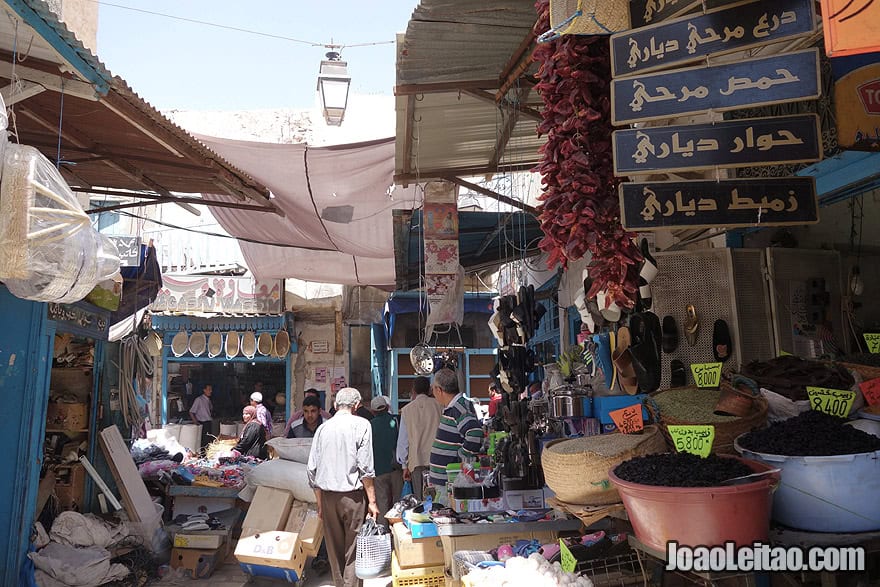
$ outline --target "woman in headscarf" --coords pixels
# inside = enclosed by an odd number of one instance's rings
[[[251,406],[243,407],[242,418],[245,425],[238,442],[234,449],[243,456],[250,456],[262,459],[267,458],[267,451],[265,445],[265,430],[261,423],[256,418],[257,411],[255,407]]]

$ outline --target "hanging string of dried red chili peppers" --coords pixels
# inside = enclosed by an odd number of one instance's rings
[[[553,41],[539,44],[533,58],[540,64],[537,88],[544,102],[543,119],[538,128],[539,135],[546,135],[548,140],[541,149],[544,161],[534,170],[542,174],[544,189],[539,207],[541,227],[545,235],[540,244],[541,249],[549,254],[548,267],[582,258],[589,251],[592,255],[588,270],[593,282],[588,299],[603,291],[608,291],[608,301],[630,309],[635,303],[638,287],[638,265],[642,259],[640,252],[619,222],[618,181],[614,176],[611,143],[610,88],[611,73],[608,37],[565,35]],[[538,0],[535,5],[540,16],[535,30],[539,33],[550,29],[549,0]]]

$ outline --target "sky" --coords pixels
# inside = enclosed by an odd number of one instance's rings
[[[99,0],[97,55],[113,74],[120,76],[142,97],[160,110],[249,110],[283,108],[306,109],[315,106],[318,68],[328,49],[310,43],[350,45],[394,41],[396,33],[404,31],[418,0],[316,0]],[[341,48],[342,60],[347,61],[352,93],[392,95],[395,78],[395,44]],[[304,43],[231,30],[125,9],[120,6],[300,40]]]

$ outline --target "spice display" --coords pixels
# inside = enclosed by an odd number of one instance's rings
[[[631,308],[635,303],[638,281],[638,268],[643,256],[619,223],[618,182],[613,173],[611,141],[612,129],[610,111],[610,53],[608,36],[565,35],[553,41],[538,44],[533,57],[540,65],[536,87],[544,102],[543,119],[538,128],[539,135],[547,135],[547,142],[540,148],[544,159],[535,170],[541,174],[544,187],[539,208],[541,227],[545,235],[539,247],[548,254],[548,267],[582,258],[589,251],[592,256],[589,268],[592,285],[585,297],[592,298],[600,292],[606,291],[608,303],[615,302],[622,307]],[[549,30],[549,0],[537,0],[536,6],[539,16],[535,31]]]
[[[614,474],[622,480],[646,485],[674,487],[709,487],[718,486],[727,480],[751,474],[753,470],[741,461],[728,457],[722,457],[714,454],[704,458],[688,453],[665,453],[632,458],[622,463],[614,469]]]
[[[603,457],[613,457],[632,449],[645,440],[644,435],[612,433],[571,439],[548,446],[546,450],[550,452],[561,454],[593,453]]]
[[[724,416],[713,413],[721,395],[721,390],[702,390],[694,388],[679,388],[666,391],[654,396],[654,400],[659,408],[661,417],[673,418],[679,420],[709,424],[731,422],[740,418],[736,416]]]
[[[769,428],[753,431],[738,439],[739,446],[759,453],[791,456],[827,456],[866,453],[880,450],[880,438],[846,425],[847,420],[816,411],[810,410],[790,419],[772,424]]]
[[[783,356],[766,361],[754,361],[748,364],[743,370],[743,374],[757,382],[759,386],[768,389],[793,401],[807,400],[806,386],[810,386],[844,390],[850,389],[854,383],[852,375],[844,368],[840,366],[821,362],[803,359],[793,356]]]

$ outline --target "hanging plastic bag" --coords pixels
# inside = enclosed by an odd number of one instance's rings
[[[406,480],[403,484],[401,495],[401,499],[405,497],[414,493],[412,483],[410,480]]]
[[[384,527],[378,524],[373,517],[368,517],[362,525],[356,538],[356,557],[355,566],[356,576],[361,579],[372,579],[383,573],[389,566],[391,562],[391,538]]]

